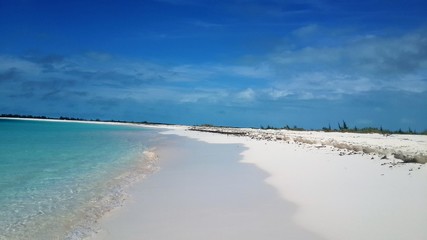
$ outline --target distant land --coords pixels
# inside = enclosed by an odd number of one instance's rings
[[[59,117],[53,117],[28,115],[12,114],[2,114],[1,113],[0,118],[16,118],[27,119],[54,120],[75,121],[97,122],[101,122],[122,123],[142,124],[157,125],[176,125],[174,124],[164,123],[150,122],[144,121],[138,122],[140,121],[131,121],[115,120],[109,119],[111,120],[106,120],[97,118],[95,119],[89,119],[70,117],[61,116]]]
[[[344,120],[342,122],[338,122],[338,128],[332,128],[330,124],[328,126],[321,129],[307,129],[300,127],[296,126],[290,127],[288,124],[281,128],[274,127],[269,125],[265,126],[260,125],[260,129],[279,130],[281,129],[297,131],[314,131],[337,132],[367,133],[390,134],[410,134],[427,135],[427,129],[421,132],[416,131],[409,128],[406,130],[399,129],[394,131],[386,129],[384,129],[380,126],[379,128],[375,127],[371,127],[357,128],[357,126],[349,127]],[[123,123],[141,124],[158,125],[175,125],[177,124],[155,122],[141,121],[130,121],[118,120],[93,119],[89,119],[70,117],[63,116],[57,117],[37,116],[31,115],[9,114],[1,114],[0,118],[15,118],[30,119],[53,120],[85,121],[92,122],[100,122]],[[210,124],[203,124],[199,126],[222,127],[237,127],[235,126],[218,126]]]

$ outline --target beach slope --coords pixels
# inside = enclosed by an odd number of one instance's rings
[[[221,134],[209,132],[188,131],[186,127],[171,127],[168,131],[162,132],[170,138],[159,150],[161,170],[133,189],[132,198],[124,208],[114,212],[101,221],[100,239],[334,239],[427,239],[427,169],[423,163],[405,163],[391,153],[397,152],[409,156],[424,156],[427,151],[427,136],[385,136],[377,134],[357,134],[310,132],[243,130],[244,134]],[[366,152],[368,147],[377,151]]]

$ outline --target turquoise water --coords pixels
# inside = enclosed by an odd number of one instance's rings
[[[62,122],[33,121],[23,120],[9,120],[1,119],[0,124],[0,239],[78,239],[86,237],[96,231],[94,224],[98,218],[111,209],[121,204],[125,196],[124,188],[141,175],[152,170],[151,161],[145,157],[148,149],[155,135],[155,131],[133,126]]]

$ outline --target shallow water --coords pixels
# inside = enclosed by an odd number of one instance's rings
[[[94,224],[99,217],[116,206],[121,204],[125,196],[124,187],[153,170],[152,159],[146,159],[147,151],[157,134],[155,131],[133,126],[82,123],[15,120],[2,120],[0,122],[0,239],[79,239],[89,235],[96,231]]]

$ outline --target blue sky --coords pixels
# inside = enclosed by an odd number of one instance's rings
[[[121,1],[104,0],[90,1],[0,0],[0,113],[9,113],[111,119],[189,124],[211,124],[255,127],[270,125],[281,127],[287,124],[308,128],[337,127],[337,122],[344,120],[351,126],[363,127],[367,126],[423,130],[427,129],[427,4],[423,1],[374,1],[337,1],[309,0],[305,1],[255,0],[206,1],[185,0]]]

